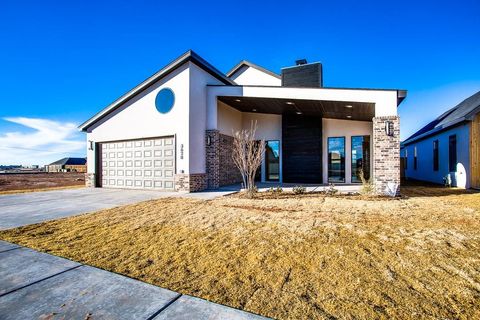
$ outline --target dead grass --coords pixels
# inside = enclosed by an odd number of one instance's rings
[[[83,184],[81,185],[77,185],[58,187],[48,187],[42,188],[28,189],[10,190],[4,191],[0,191],[0,195],[11,194],[25,193],[36,192],[51,191],[55,190],[74,189],[83,188],[86,186]]]
[[[359,196],[329,197],[321,195],[277,196],[265,195],[253,200],[235,196],[208,201],[172,198],[157,200],[0,232],[0,238],[117,272],[171,289],[267,316],[284,319],[353,318],[368,319],[381,318],[472,319],[480,317],[480,194],[451,189],[423,187],[405,187],[403,198],[395,200],[364,198]]]
[[[24,193],[29,192],[53,190],[85,186],[85,177],[84,173],[68,172],[70,173],[34,173],[12,174],[0,174],[0,194]]]

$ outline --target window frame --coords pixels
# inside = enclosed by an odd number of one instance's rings
[[[405,148],[405,156],[404,169],[407,170],[408,168],[408,148]]]
[[[433,171],[439,171],[439,140],[437,139],[433,141]]]
[[[361,179],[358,181],[354,181],[354,169],[353,164],[354,166],[353,157],[353,142],[354,138],[362,138],[362,144],[365,143],[365,138],[368,137],[368,154],[367,154],[369,162],[368,165],[368,177],[366,178],[367,182],[371,177],[371,168],[370,164],[371,156],[370,152],[371,146],[371,136],[369,135],[352,135],[350,138],[350,179],[351,183],[361,183]],[[363,145],[362,147],[362,170],[364,169],[365,165],[365,160],[366,156],[363,152]],[[346,171],[345,174],[346,176]]]
[[[327,137],[327,179],[328,183],[346,183],[346,137],[344,136],[330,136],[332,137]],[[343,139],[343,180],[341,181],[336,181],[330,180],[330,170],[329,147],[329,143],[330,139]]]
[[[458,135],[454,134],[449,136],[449,172],[456,172],[456,167],[458,159],[457,142],[457,136]],[[452,150],[452,146],[454,146],[454,150]]]
[[[414,146],[414,170],[417,170],[418,166],[417,153],[417,148],[418,147]]]
[[[271,140],[266,140],[265,143],[265,181],[272,182],[279,182],[280,180],[280,175],[281,167],[280,169],[281,153],[281,143],[279,139],[273,139]],[[270,179],[269,176],[269,163],[268,158],[267,147],[269,142],[277,142],[278,144],[278,153],[279,151],[278,158],[278,178],[276,179]]]

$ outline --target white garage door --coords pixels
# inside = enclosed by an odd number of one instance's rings
[[[175,149],[174,137],[163,137],[148,139],[100,143],[101,171],[101,183],[102,187],[115,188],[159,189],[174,189]]]

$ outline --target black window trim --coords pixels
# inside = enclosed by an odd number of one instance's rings
[[[433,141],[433,170],[435,171],[439,171],[439,140],[437,139]]]
[[[457,136],[458,135],[454,134],[453,135],[449,135],[449,149],[448,153],[449,161],[449,172],[456,172],[456,166],[458,159]],[[455,147],[453,151],[452,149],[452,143]],[[453,160],[452,158],[453,155]]]
[[[346,145],[346,136],[328,136],[327,139],[327,179],[328,183],[332,183],[336,182],[341,183],[346,183],[346,167],[347,169],[346,159],[347,153],[346,155],[347,150]],[[332,139],[336,139],[334,138],[339,138],[343,139],[344,159],[343,181],[331,181],[330,178],[329,174],[329,170],[328,166],[329,166],[328,160],[329,146],[329,140]]]

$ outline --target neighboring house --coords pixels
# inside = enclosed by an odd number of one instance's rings
[[[403,142],[401,150],[406,178],[427,181],[440,184],[445,183],[444,179],[449,179],[452,185],[464,188],[480,188],[480,91],[455,106],[425,126]]]
[[[407,94],[402,90],[331,88],[323,87],[322,64],[298,61],[296,66],[284,68],[279,75],[244,60],[225,75],[194,52],[188,51],[78,127],[87,133],[88,164],[87,185],[114,188],[174,189],[184,191],[196,191],[241,182],[238,172],[232,160],[233,132],[250,127],[253,120],[257,122],[256,138],[265,140],[267,145],[265,158],[260,171],[260,181],[325,184],[330,183],[360,183],[360,171],[373,178],[378,192],[385,192],[397,189],[400,181],[400,161],[399,118],[396,109]]]
[[[64,158],[45,166],[46,173],[47,172],[87,172],[87,159],[85,158],[75,158],[67,157],[69,158]]]

